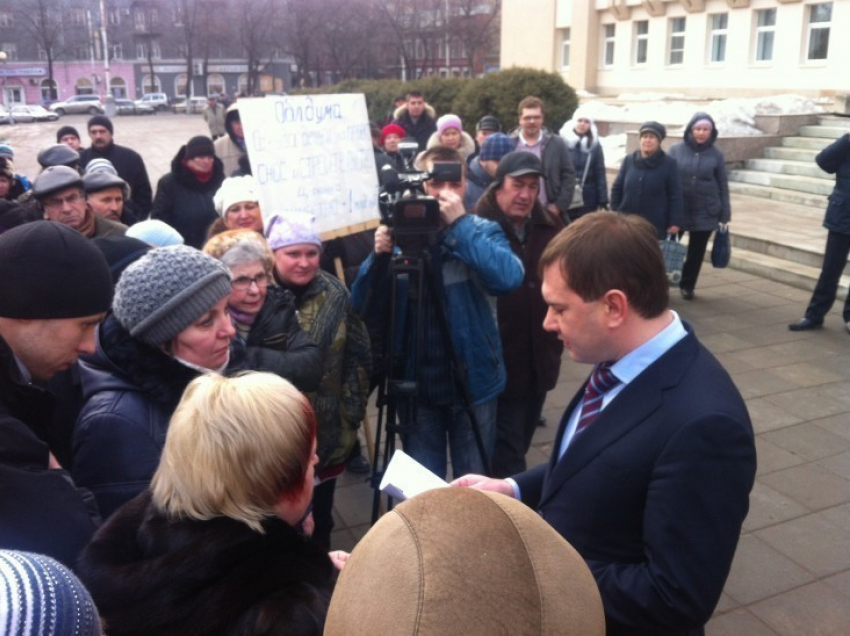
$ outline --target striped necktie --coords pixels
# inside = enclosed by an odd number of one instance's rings
[[[592,424],[602,408],[604,395],[621,382],[611,370],[612,363],[607,362],[598,365],[592,374],[586,386],[581,406],[580,416],[577,424],[575,434],[579,433]]]

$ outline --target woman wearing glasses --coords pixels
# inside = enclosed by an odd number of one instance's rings
[[[296,311],[295,298],[291,292],[272,283],[273,255],[264,238],[253,230],[228,230],[211,238],[204,247],[204,252],[226,265],[231,274],[231,291],[227,301],[227,308],[239,337],[247,346],[246,359],[243,366],[247,369],[272,372],[290,381],[302,392],[317,390],[322,374],[322,363],[320,350],[301,328]]]

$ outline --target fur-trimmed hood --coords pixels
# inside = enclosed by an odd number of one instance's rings
[[[560,129],[559,134],[565,141],[571,150],[578,145],[582,151],[586,153],[599,144],[599,137],[597,127],[594,120],[589,116],[583,113],[576,112],[571,119]],[[589,134],[580,136],[574,131],[579,118],[590,120],[590,125]]]
[[[327,554],[321,548],[276,517],[263,522],[264,535],[254,531],[241,522],[220,516],[204,521],[166,518],[152,503],[150,491],[144,492],[121,508],[101,528],[80,558],[78,573],[92,595],[111,635],[240,634],[321,634],[335,579],[335,570]]]
[[[397,120],[402,118],[403,116],[407,114],[407,105],[405,104],[394,110],[393,116],[393,120]],[[428,115],[432,119],[436,119],[436,112],[434,108],[426,102],[425,105],[424,114]]]

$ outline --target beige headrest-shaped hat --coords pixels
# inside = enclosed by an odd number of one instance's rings
[[[580,555],[550,526],[524,504],[506,496],[463,488],[446,488],[427,492],[403,503],[381,518],[355,548],[340,576],[332,598],[324,632],[326,636],[390,634],[441,635],[561,635],[602,636],[606,633],[602,603],[594,578]]]

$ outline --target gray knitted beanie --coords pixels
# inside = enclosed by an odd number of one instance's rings
[[[228,269],[220,262],[194,248],[183,245],[154,249],[128,267],[123,273],[116,287],[113,308],[115,316],[124,328],[134,337],[152,346],[167,344],[182,331],[191,325],[231,292],[231,277]]]

